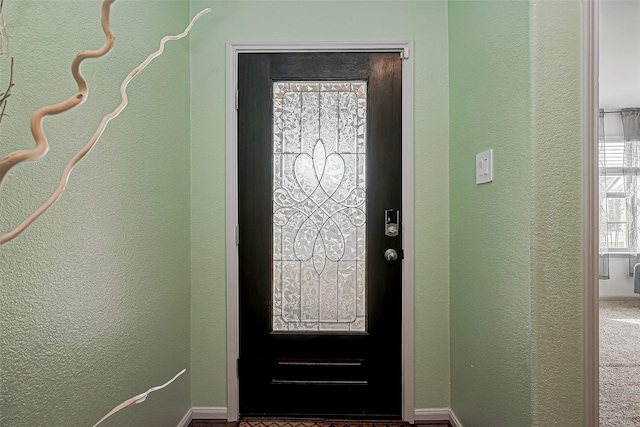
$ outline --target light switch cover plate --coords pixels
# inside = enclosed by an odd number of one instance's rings
[[[492,149],[476,154],[476,184],[480,184],[487,183],[493,181],[493,150]]]

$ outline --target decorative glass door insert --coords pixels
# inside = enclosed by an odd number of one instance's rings
[[[366,295],[365,274],[366,244],[366,184],[365,180],[367,85],[364,81],[274,82],[273,87],[273,246],[272,327],[274,331],[343,331],[362,332],[366,330]]]

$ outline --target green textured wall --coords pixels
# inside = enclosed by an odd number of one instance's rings
[[[226,406],[226,377],[225,238],[224,230],[225,204],[225,42],[229,40],[351,40],[415,39],[415,45],[415,237],[416,243],[415,300],[416,408],[449,407],[449,344],[448,277],[449,273],[448,148],[448,85],[447,6],[445,1],[407,1],[367,2],[365,13],[361,2],[191,1],[192,14],[208,6],[213,7],[213,18],[194,30],[191,47],[192,93],[192,204],[192,403],[196,406]]]
[[[534,371],[532,387],[533,425],[537,427],[558,426],[582,426],[584,421],[583,377],[583,321],[582,238],[583,234],[582,203],[583,191],[581,125],[581,2],[577,0],[564,1],[544,1],[531,3],[532,99],[532,127],[533,135],[531,172],[533,177],[531,237],[532,309],[534,347],[533,351]]]
[[[528,426],[531,416],[530,402],[531,360],[530,235],[529,231],[531,190],[530,166],[531,156],[529,53],[529,5],[525,2],[498,1],[486,2],[450,1],[449,6],[449,43],[451,79],[450,97],[451,271],[451,405],[464,426]],[[492,148],[494,152],[494,179],[492,183],[475,185],[475,154]]]
[[[451,191],[451,406],[465,426],[583,426],[582,303],[581,252],[582,226],[581,207],[582,199],[580,93],[580,2],[574,1],[513,2],[509,1],[477,2],[449,1],[451,140],[450,177]],[[494,183],[477,186],[474,181],[474,154],[489,148],[494,148]]]
[[[0,248],[0,426],[90,426],[123,400],[168,380],[183,368],[189,368],[190,247],[189,234],[189,40],[169,43],[164,53],[129,85],[130,105],[108,128],[96,148],[75,168],[67,190],[58,203],[21,236]],[[116,37],[115,49],[106,58],[85,62],[83,69],[92,89],[87,102],[69,113],[45,119],[45,127],[52,145],[48,157],[36,163],[18,165],[10,172],[0,192],[0,231],[6,232],[39,205],[57,185],[64,163],[88,140],[102,117],[119,103],[119,85],[127,74],[157,48],[162,35],[180,33],[188,22],[189,2],[119,0],[113,5],[111,21]],[[0,132],[0,155],[32,146],[28,126],[31,113],[39,107],[65,99],[77,90],[69,72],[71,61],[78,50],[99,48],[105,40],[100,27],[101,0],[67,1],[4,1],[4,14],[10,41],[11,55],[15,57],[15,85]],[[151,395],[144,404],[124,410],[102,425],[109,426],[175,426],[190,406],[190,381],[188,373],[164,390]],[[2,88],[7,82],[8,60],[0,58]]]
[[[0,248],[0,425],[90,425],[118,402],[161,382],[191,363],[191,371],[168,389],[152,395],[145,404],[121,412],[104,426],[175,425],[189,406],[226,406],[226,327],[224,239],[224,127],[225,41],[230,40],[350,40],[415,39],[416,290],[416,408],[453,407],[466,426],[582,425],[581,257],[580,172],[579,2],[471,2],[413,1],[367,2],[366,19],[359,19],[361,2],[190,1],[191,15],[210,5],[215,10],[196,25],[191,43],[191,104],[189,97],[189,41],[168,44],[166,52],[130,84],[131,106],[111,124],[97,148],[74,170],[68,190],[59,203],[21,237]],[[13,170],[0,191],[0,230],[4,232],[40,204],[52,190],[65,162],[89,138],[102,116],[118,104],[118,86],[126,74],[156,48],[160,37],[181,32],[188,21],[188,1],[117,1],[111,19],[117,39],[115,49],[107,58],[84,63],[92,92],[89,101],[77,109],[44,122],[53,147],[46,159]],[[99,0],[49,2],[22,0],[5,3],[5,17],[16,62],[16,84],[0,134],[0,155],[31,144],[26,123],[35,108],[64,99],[76,89],[67,70],[75,51],[100,47]],[[477,187],[473,181],[474,153],[495,148],[495,183]],[[0,57],[0,82],[5,82],[8,62]],[[451,332],[449,328],[449,276],[451,271]],[[451,106],[451,146],[449,142],[449,102]]]

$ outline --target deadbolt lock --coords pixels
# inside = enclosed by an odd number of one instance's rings
[[[389,209],[385,211],[385,235],[391,237],[395,237],[399,235],[400,217],[399,210]]]

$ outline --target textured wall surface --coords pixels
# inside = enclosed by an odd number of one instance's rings
[[[527,2],[494,1],[490,2],[450,1],[449,6],[450,97],[451,154],[450,158],[451,216],[451,406],[464,426],[501,426],[522,427],[530,425],[531,344],[530,283],[529,267],[531,180],[530,176],[531,146],[529,81],[529,11]],[[479,185],[475,184],[475,154],[488,149],[494,149],[493,183]]]
[[[448,244],[448,92],[447,6],[445,1],[413,2],[407,1],[367,2],[365,12],[361,2],[192,1],[192,13],[206,6],[213,6],[213,19],[194,29],[191,48],[192,82],[192,340],[192,396],[194,405],[226,406],[226,340],[224,231],[225,203],[225,97],[225,44],[227,40],[350,40],[415,39],[415,218],[416,262],[415,281],[416,407],[445,407],[449,405]]]
[[[532,426],[583,426],[583,403],[582,272],[582,162],[581,139],[581,2],[574,0],[557,2],[547,1],[531,3],[532,96],[533,152],[533,188],[531,233],[532,311],[534,333],[533,415]]]
[[[580,2],[449,2],[450,26],[451,114],[451,395],[452,407],[465,426],[578,426],[583,424],[582,303],[582,213],[580,45]],[[494,183],[478,186],[473,183],[473,148],[477,152],[494,147]]]
[[[74,170],[68,190],[56,206],[20,237],[0,249],[0,425],[66,426],[92,424],[118,402],[160,383],[191,363],[191,371],[167,389],[151,395],[145,404],[124,410],[104,426],[176,425],[189,406],[226,406],[226,343],[224,221],[225,41],[230,40],[415,40],[416,294],[416,408],[452,406],[466,426],[581,426],[582,405],[580,247],[579,2],[491,2],[421,2],[404,1],[368,2],[365,17],[358,2],[191,1],[191,15],[210,5],[215,10],[197,23],[191,43],[191,105],[189,97],[189,49],[185,40],[167,45],[167,51],[130,84],[131,106],[109,126],[97,148]],[[103,115],[119,104],[118,87],[125,75],[155,49],[162,35],[180,33],[188,21],[188,1],[117,1],[112,16],[117,48],[107,57],[83,65],[92,93],[83,107],[44,122],[53,149],[43,161],[14,168],[0,191],[0,231],[8,230],[41,203],[53,189],[65,163],[90,137]],[[76,90],[68,68],[76,51],[101,46],[100,0],[42,2],[23,0],[4,4],[12,54],[16,59],[16,84],[0,134],[0,155],[32,145],[27,126],[31,113],[40,106],[62,100]],[[474,154],[488,148],[495,148],[495,182],[479,187],[474,184]],[[449,54],[451,63],[451,144],[449,148]],[[0,82],[6,82],[8,61],[0,57]],[[451,334],[449,328],[449,277],[451,272]],[[190,114],[192,143],[189,151]]]
[[[167,45],[166,51],[129,85],[130,105],[108,128],[96,148],[74,169],[67,191],[57,204],[21,236],[0,248],[0,426],[91,426],[119,402],[168,380],[183,368],[189,368],[190,247],[189,238],[189,43],[187,39]],[[121,1],[114,3],[111,20],[117,43],[108,57],[83,63],[91,91],[87,103],[68,113],[44,120],[52,148],[48,156],[39,162],[19,165],[10,172],[0,193],[0,231],[7,231],[43,202],[57,184],[64,164],[91,136],[103,115],[120,103],[119,86],[124,77],[158,47],[162,35],[180,33],[188,22],[189,2]],[[24,0],[4,2],[4,16],[16,65],[15,85],[0,132],[0,154],[32,146],[28,126],[31,113],[39,107],[63,100],[77,90],[68,70],[77,50],[100,48],[104,40],[100,25],[101,0],[55,1]],[[145,403],[122,411],[103,425],[108,426],[175,426],[189,408],[189,373],[164,390],[151,395]],[[8,62],[4,56],[0,58],[2,87],[7,82]]]

